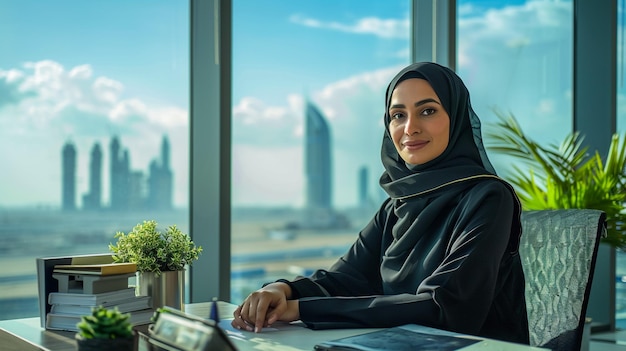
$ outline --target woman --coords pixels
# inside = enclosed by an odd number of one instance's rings
[[[385,129],[382,146],[382,160],[385,170],[379,182],[389,196],[346,254],[327,270],[318,270],[309,277],[299,277],[293,281],[278,280],[249,295],[234,313],[233,327],[257,332],[277,321],[300,320],[311,328],[388,327],[412,323],[514,342],[528,343],[528,326],[524,294],[525,283],[518,248],[521,233],[519,201],[510,185],[497,177],[484,151],[480,134],[480,123],[470,104],[469,94],[463,82],[452,70],[434,63],[415,63],[401,70],[391,82],[386,90]]]

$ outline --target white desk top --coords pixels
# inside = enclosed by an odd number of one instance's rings
[[[277,323],[273,327],[258,333],[242,331],[232,328],[229,321],[236,306],[228,303],[220,302],[219,306],[219,313],[222,320],[219,325],[224,329],[233,342],[240,351],[312,351],[315,345],[322,342],[372,331],[379,329],[354,329],[312,330],[296,324]],[[74,332],[59,332],[41,329],[38,317],[21,319],[0,321],[0,328],[32,344],[41,346],[32,350],[47,350],[56,351],[75,350]],[[547,349],[533,347],[494,340],[483,340],[461,350],[468,351],[520,351],[543,350]],[[208,317],[211,303],[198,303],[185,306],[185,312],[191,314],[202,317]]]
[[[276,323],[270,328],[266,328],[260,333],[256,333],[238,330],[231,327],[229,319],[232,319],[232,313],[237,305],[222,303],[218,306],[221,320],[219,324],[240,351],[256,350],[271,351],[312,351],[315,345],[322,342],[359,334],[380,329],[343,329],[321,330],[312,330],[297,324]],[[495,340],[480,339],[483,340],[461,350],[468,351],[490,351],[494,350],[505,351],[520,351],[543,350],[547,349]],[[186,312],[192,314],[205,317],[209,315],[210,303],[201,303],[186,307]]]

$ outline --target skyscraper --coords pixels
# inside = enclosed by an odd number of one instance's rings
[[[305,164],[306,194],[306,207],[311,210],[320,209],[330,210],[332,206],[331,161],[331,140],[330,131],[326,120],[319,110],[311,103],[307,101],[305,117],[305,143],[304,148],[305,156],[304,160]]]
[[[148,184],[148,196],[147,207],[152,209],[165,210],[172,208],[173,198],[173,176],[170,167],[170,147],[168,138],[164,135],[162,142],[160,160],[153,160],[150,164]]]
[[[110,193],[111,209],[116,210],[124,210],[128,208],[130,177],[130,164],[129,155],[127,150],[121,151],[121,145],[117,136],[112,138],[110,146]]]
[[[359,195],[357,207],[365,207],[369,205],[368,184],[369,180],[368,179],[368,168],[364,166],[359,169],[358,178],[358,197]]]
[[[142,209],[145,207],[146,195],[146,188],[145,177],[143,172],[138,170],[130,170],[128,177],[128,185],[126,197],[126,205],[129,210],[133,210]]]
[[[96,210],[101,208],[102,190],[102,151],[99,143],[96,142],[92,148],[89,169],[89,192],[83,196],[83,208]]]
[[[68,211],[76,210],[76,149],[72,143],[67,141],[62,150],[62,209]]]

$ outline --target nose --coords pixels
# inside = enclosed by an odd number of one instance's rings
[[[411,135],[417,133],[421,133],[421,129],[420,122],[418,117],[412,114],[410,114],[407,119],[406,122],[405,126],[404,131],[406,135]]]

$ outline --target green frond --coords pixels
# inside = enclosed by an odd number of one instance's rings
[[[495,110],[499,120],[495,124],[495,128],[486,134],[486,147],[490,150],[514,158],[529,168],[513,167],[510,173],[504,176],[514,187],[520,198],[524,210],[536,210],[566,208],[590,208],[603,210],[607,215],[608,237],[603,240],[617,248],[626,249],[626,134],[622,136],[616,134],[612,136],[608,152],[604,160],[598,152],[591,154],[584,144],[584,136],[577,132],[569,133],[560,144],[549,144],[542,146],[526,136],[513,114],[505,115]]]

